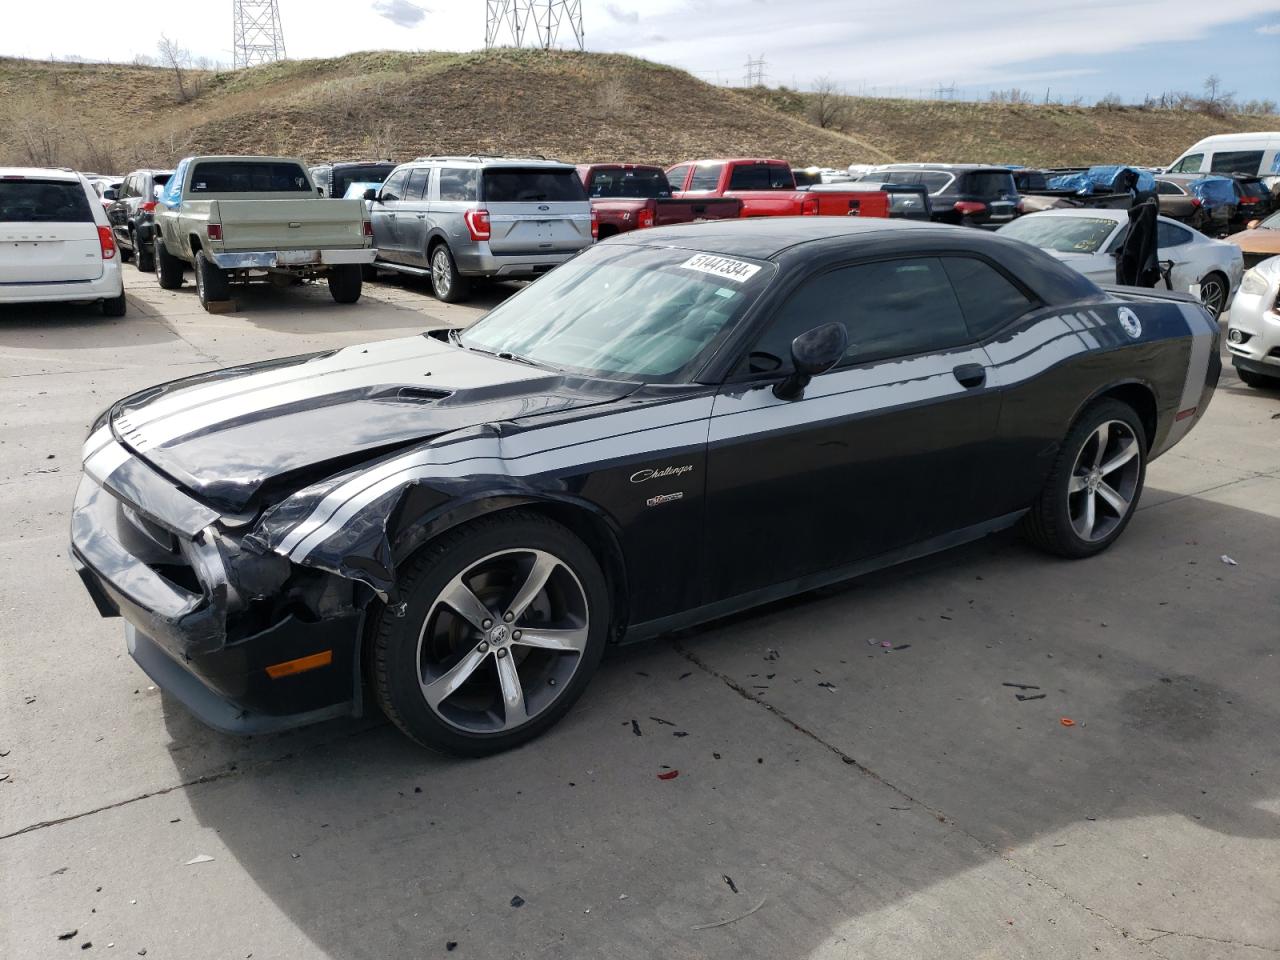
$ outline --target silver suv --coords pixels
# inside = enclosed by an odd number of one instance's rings
[[[527,279],[547,272],[593,242],[596,229],[589,200],[574,166],[556,161],[482,156],[423,157],[397,167],[377,191],[367,192],[378,258],[374,267],[430,277],[438,299],[457,303],[468,298],[471,278]]]

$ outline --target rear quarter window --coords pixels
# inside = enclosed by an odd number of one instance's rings
[[[975,339],[982,339],[1032,309],[1034,302],[1005,276],[987,263],[970,257],[944,257],[942,261],[955,293],[970,332]]]
[[[492,168],[484,171],[482,177],[482,193],[484,201],[492,203],[547,202],[571,202],[586,201],[587,197],[582,183],[575,169],[517,168]]]
[[[452,201],[473,202],[477,200],[478,171],[473,168],[442,168],[439,177],[439,201]]]
[[[1228,151],[1216,152],[1211,156],[1210,172],[1223,174],[1240,173],[1258,175],[1261,171],[1262,160],[1264,151]]]
[[[42,222],[55,223],[78,222],[95,222],[83,185],[77,181],[24,180],[0,180],[0,222]]]

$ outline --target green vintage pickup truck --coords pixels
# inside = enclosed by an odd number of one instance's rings
[[[362,269],[377,257],[364,203],[357,199],[321,199],[302,161],[289,158],[245,156],[200,156],[183,159],[170,179],[156,209],[155,259],[160,287],[170,290],[181,286],[187,264],[194,270],[198,295],[203,306],[230,299],[230,284],[266,279],[280,284],[326,277],[334,301],[353,304],[361,297]]]

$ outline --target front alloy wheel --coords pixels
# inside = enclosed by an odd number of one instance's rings
[[[514,510],[483,518],[448,534],[424,548],[399,576],[406,599],[402,612],[390,606],[379,621],[373,645],[375,687],[384,712],[416,741],[444,752],[474,756],[498,752],[535,737],[566,712],[588,682],[602,654],[608,630],[609,602],[604,576],[590,550],[568,530],[542,516]]]

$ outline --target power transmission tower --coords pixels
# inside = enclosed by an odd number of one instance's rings
[[[278,0],[232,0],[234,25],[233,62],[236,69],[286,59],[286,54]]]
[[[485,44],[486,49],[496,46],[533,47],[547,49],[559,46],[560,27],[565,26],[572,35],[572,45],[579,50],[585,50],[585,37],[582,19],[582,0],[486,0],[486,21]]]
[[[766,73],[765,71],[766,63],[763,54],[758,58],[753,58],[749,56],[746,62],[746,71],[744,82],[747,87],[763,86],[766,78]]]

